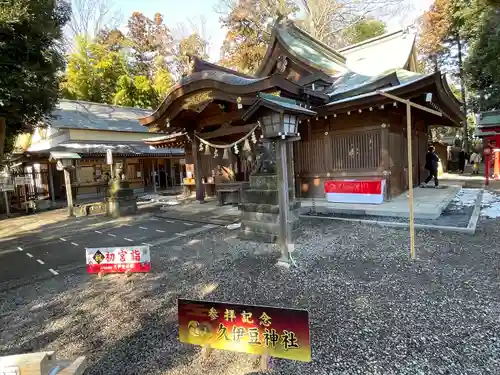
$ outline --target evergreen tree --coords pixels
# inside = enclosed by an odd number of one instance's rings
[[[30,131],[42,120],[48,117],[57,103],[59,88],[59,73],[64,67],[64,60],[59,43],[62,38],[62,29],[69,19],[71,14],[70,7],[66,2],[59,0],[4,0],[0,7],[0,116],[6,123],[6,153],[11,150],[16,135],[25,131]]]

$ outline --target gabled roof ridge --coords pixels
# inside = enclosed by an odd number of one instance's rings
[[[341,59],[342,64],[346,65],[346,57],[341,54],[341,53],[334,49],[330,46],[324,43],[309,33],[298,26],[292,21],[290,21],[290,25],[292,29],[292,30],[296,31],[320,47],[325,50],[333,56]]]
[[[416,33],[412,33],[409,28],[405,28],[407,29],[400,29],[396,31],[387,33],[384,34],[376,37],[370,38],[358,43],[341,48],[338,51],[341,53],[347,51],[348,51],[370,44],[374,42],[383,41],[383,40],[388,38],[393,37],[399,34],[406,34],[410,35],[412,34],[416,36]]]
[[[195,70],[195,72],[199,71],[210,70],[216,70],[224,72],[245,78],[249,78],[253,79],[257,78],[257,77],[243,73],[233,69],[227,68],[217,64],[212,63],[197,56],[191,54],[190,58],[194,60],[195,68],[199,68],[201,64],[202,65],[206,66],[211,69],[197,70]]]

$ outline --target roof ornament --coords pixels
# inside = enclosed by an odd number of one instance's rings
[[[187,56],[188,59],[187,64],[184,71],[182,75],[182,77],[185,77],[190,75],[194,73],[195,65],[195,61],[194,56],[190,55]]]
[[[277,71],[282,74],[283,73],[285,72],[288,62],[288,60],[286,56],[280,55],[277,60],[276,67]]]

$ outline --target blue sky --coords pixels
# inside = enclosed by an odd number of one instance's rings
[[[119,9],[123,16],[123,25],[134,11],[140,11],[150,18],[155,12],[160,12],[164,17],[165,23],[169,28],[174,29],[181,23],[187,23],[190,19],[199,25],[201,17],[205,19],[206,25],[206,34],[204,37],[209,39],[210,45],[210,60],[215,61],[219,58],[220,47],[225,36],[225,31],[221,27],[218,18],[218,14],[214,11],[214,7],[219,3],[219,0],[165,0],[161,1],[155,0],[115,0],[115,6]],[[402,15],[399,15],[387,20],[389,31],[393,31],[412,23],[414,19],[430,6],[433,0],[406,0],[412,9]]]

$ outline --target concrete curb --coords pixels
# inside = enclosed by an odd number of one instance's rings
[[[409,223],[404,223],[381,221],[372,220],[356,219],[346,218],[332,217],[328,217],[308,215],[300,215],[301,218],[319,219],[334,220],[340,221],[353,222],[365,224],[376,225],[384,227],[405,228],[409,228]],[[433,230],[471,234],[473,235],[475,232],[475,228],[468,228],[459,227],[443,226],[424,224],[419,224],[415,223],[415,229],[422,229]]]
[[[462,227],[444,226],[425,224],[421,224],[415,223],[414,225],[415,229],[420,229],[435,230],[439,231],[460,233],[474,235],[476,230],[478,221],[480,214],[482,198],[484,193],[484,189],[481,189],[476,200],[473,212],[466,228]],[[359,223],[382,226],[382,227],[409,228],[409,223],[393,222],[378,220],[370,220],[349,218],[329,217],[314,215],[300,215],[301,218],[306,218],[321,219],[342,221]],[[462,189],[462,188],[458,190],[457,195]],[[454,199],[452,198],[450,202]]]
[[[480,215],[481,210],[481,206],[484,193],[484,189],[481,189],[478,195],[478,197],[476,201],[475,206],[473,211],[467,228],[472,229],[474,234],[475,233]]]

